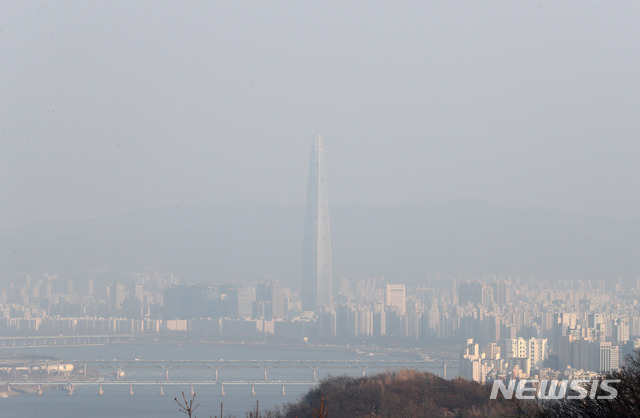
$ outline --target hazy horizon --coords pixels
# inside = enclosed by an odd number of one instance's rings
[[[83,219],[115,215],[147,208],[243,201],[295,205],[304,202],[309,148],[313,134],[324,135],[330,205],[400,205],[413,202],[444,202],[460,199],[478,199],[514,209],[533,207],[635,220],[640,212],[640,169],[636,163],[639,157],[640,57],[637,21],[640,4],[602,4],[597,2],[523,3],[325,2],[321,4],[193,2],[157,3],[4,2],[0,7],[0,76],[5,80],[0,111],[0,192],[3,197],[0,218],[2,228],[45,221]]]
[[[333,269],[336,282],[342,277],[349,279],[384,277],[390,281],[417,285],[426,283],[430,273],[439,272],[445,275],[467,274],[478,277],[484,275],[536,276],[540,279],[583,279],[613,281],[621,277],[628,281],[638,277],[637,255],[640,251],[640,222],[538,209],[511,209],[480,201],[460,200],[455,202],[412,204],[393,206],[331,205]],[[249,283],[268,278],[277,279],[294,289],[298,288],[301,269],[304,205],[263,204],[225,204],[192,205],[142,210],[116,216],[56,223],[44,223],[1,231],[2,259],[0,274],[49,272],[74,277],[103,277],[107,280],[124,279],[132,271],[143,272],[174,273],[188,282],[226,282]]]
[[[425,271],[484,273],[538,272],[558,276],[637,276],[640,165],[640,119],[640,48],[636,16],[640,6],[576,2],[539,4],[386,2],[305,4],[213,3],[196,1],[160,3],[5,2],[0,7],[0,75],[4,80],[0,120],[0,226],[5,273],[35,269],[109,268],[191,272],[197,278],[217,273],[246,281],[265,276],[280,277],[293,286],[299,276],[302,222],[312,135],[323,134],[336,277],[366,275],[413,281]]]

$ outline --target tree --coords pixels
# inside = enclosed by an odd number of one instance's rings
[[[564,399],[560,401],[549,401],[521,404],[521,410],[526,412],[527,416],[538,418],[558,418],[562,417],[575,418],[626,417],[640,416],[640,351],[636,350],[626,357],[624,364],[619,370],[607,373],[598,380],[585,384],[584,388],[591,394],[592,385],[598,385],[593,398],[589,395],[582,399]],[[617,396],[612,399],[597,399],[610,394],[602,389],[600,385],[603,380],[619,380],[619,383],[609,385],[617,389]]]
[[[179,398],[174,398],[179,407],[179,411],[185,414],[190,418],[192,417],[192,413],[196,410],[199,405],[199,403],[194,406],[196,394],[194,392],[191,399],[187,400],[183,391],[182,396],[183,400],[182,402],[177,399]]]

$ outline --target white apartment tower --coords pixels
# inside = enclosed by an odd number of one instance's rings
[[[387,285],[385,291],[385,306],[396,312],[401,315],[404,315],[406,312],[406,292],[404,284],[396,284],[392,285]]]
[[[541,368],[544,360],[548,358],[547,349],[547,340],[543,339],[531,338],[527,340],[520,337],[516,339],[506,339],[505,347],[506,351],[505,356],[507,359],[516,358],[530,358],[531,366],[535,368]]]

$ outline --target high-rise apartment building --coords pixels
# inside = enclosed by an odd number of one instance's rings
[[[256,291],[254,287],[249,286],[245,286],[237,289],[237,312],[236,317],[240,319],[251,319],[253,316],[253,306],[256,299]]]
[[[490,306],[494,300],[494,289],[491,285],[481,282],[471,282],[467,281],[460,284],[458,291],[458,304],[463,305],[469,303],[485,306]]]
[[[500,306],[504,306],[508,305],[510,301],[509,288],[508,284],[504,280],[499,280],[490,284],[493,290],[493,302]]]
[[[589,344],[591,365],[590,370],[597,372],[608,372],[616,370],[619,368],[619,350],[618,346],[612,345],[611,342],[595,342]]]
[[[461,377],[481,383],[485,383],[487,375],[491,368],[487,363],[483,361],[484,358],[477,343],[474,344],[473,339],[467,339],[467,345],[462,348],[459,361],[459,372]]]
[[[612,338],[614,343],[619,344],[624,343],[629,340],[629,322],[628,318],[618,318],[613,321]]]
[[[110,312],[114,313],[122,309],[123,305],[126,295],[125,285],[121,283],[116,282],[109,288],[110,296]]]
[[[269,320],[276,319],[282,319],[285,315],[285,298],[279,281],[275,280],[266,280],[259,283],[256,289],[255,318],[258,319],[265,319]]]
[[[301,291],[302,309],[306,311],[313,311],[318,312],[321,307],[331,305],[332,299],[332,273],[330,227],[325,168],[322,139],[320,135],[313,138],[307,194],[306,210],[304,230]]]
[[[529,358],[531,367],[540,368],[545,360],[548,358],[547,344],[547,340],[535,338],[525,339],[520,337],[515,339],[505,339],[505,347],[506,351],[505,356],[507,359],[518,358]]]
[[[404,284],[396,284],[394,285],[387,285],[385,291],[385,306],[403,316],[406,312],[406,292]]]

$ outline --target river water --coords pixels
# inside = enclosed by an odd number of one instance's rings
[[[49,418],[122,417],[144,417],[165,418],[185,416],[179,412],[174,397],[181,397],[182,391],[189,397],[191,386],[186,384],[163,384],[164,396],[160,396],[160,385],[133,385],[134,396],[129,395],[129,385],[103,385],[104,394],[99,397],[96,385],[77,385],[72,397],[62,390],[46,390],[42,395],[26,394],[0,399],[0,417],[45,417]],[[159,345],[113,344],[102,346],[49,347],[10,349],[15,353],[50,356],[66,360],[109,360],[130,361],[135,359],[144,360],[304,360],[312,361],[327,360],[367,360],[378,361],[413,360],[414,356],[402,354],[386,354],[364,353],[353,350],[323,350],[311,347],[289,348],[248,345],[195,345]],[[255,408],[258,400],[262,410],[298,400],[310,388],[309,384],[285,385],[286,394],[282,397],[282,385],[264,384],[264,370],[259,368],[236,367],[224,367],[219,370],[219,381],[244,380],[254,382],[255,395],[251,394],[251,384],[224,385],[224,397],[220,385],[194,385],[198,407],[195,416],[204,417],[220,416],[221,402],[225,416],[245,417],[245,413]],[[179,366],[170,370],[171,381],[190,381],[215,380],[214,370],[208,367],[192,368]],[[285,368],[275,367],[268,370],[270,380],[313,381],[313,372],[309,367]],[[128,366],[123,369],[127,380],[164,381],[165,371],[158,367],[137,368]],[[340,375],[360,376],[363,369],[343,367],[339,369],[317,368],[317,378]],[[108,365],[94,371],[110,380],[115,370]],[[367,369],[367,374],[373,374],[390,368],[382,365],[375,369]],[[442,369],[435,366],[432,372],[440,373]]]

